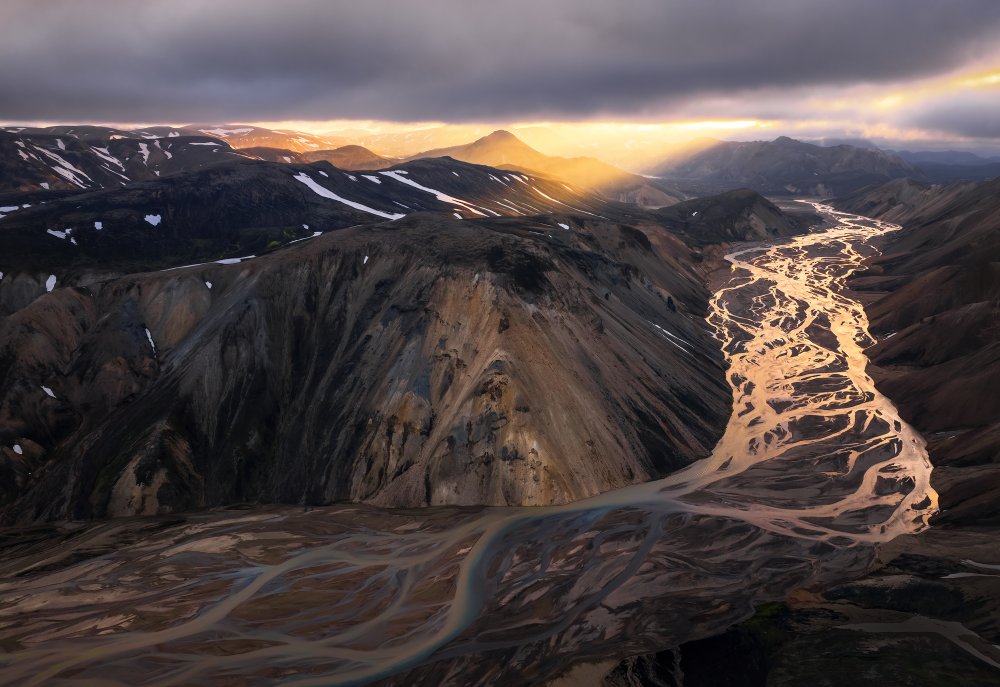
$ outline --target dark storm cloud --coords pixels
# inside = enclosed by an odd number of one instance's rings
[[[122,0],[4,0],[0,5],[0,120],[211,121],[349,118],[458,121],[605,116],[633,117],[662,112],[698,94],[905,79],[951,69],[995,47],[1000,37],[1000,4],[994,0],[955,0],[937,3],[902,0],[754,0],[631,0],[625,1],[543,0],[492,2],[468,0],[367,0],[363,2],[223,0],[129,2]]]
[[[909,117],[910,124],[919,128],[947,135],[986,139],[1000,139],[1000,91],[994,90],[962,93],[938,99],[924,104]]]

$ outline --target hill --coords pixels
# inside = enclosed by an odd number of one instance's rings
[[[0,192],[48,190],[82,190],[119,186],[135,181],[148,180],[177,172],[194,170],[239,157],[227,144],[206,136],[189,136],[147,137],[110,128],[94,127],[51,127],[42,129],[21,128],[0,130]]]
[[[387,168],[397,164],[399,160],[394,160],[380,156],[362,146],[356,145],[347,145],[331,150],[311,151],[303,154],[304,159],[309,162],[315,162],[324,160],[341,169],[356,171],[361,170],[378,170]]]
[[[822,221],[818,216],[807,212],[792,213],[784,211],[756,192],[748,189],[740,189],[716,195],[692,199],[655,211],[655,215],[664,225],[696,245],[764,240],[769,238],[789,236],[805,232],[809,227]]]

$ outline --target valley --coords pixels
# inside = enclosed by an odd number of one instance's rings
[[[0,687],[998,687],[1000,675],[1000,2],[879,0],[545,2],[181,0],[2,0],[0,21]]]
[[[461,677],[463,684],[544,684],[580,662],[604,661],[714,635],[750,615],[754,604],[782,600],[792,589],[823,589],[864,575],[882,542],[924,531],[939,505],[923,440],[873,384],[864,350],[872,344],[864,310],[844,289],[845,279],[874,253],[873,241],[897,226],[817,206],[833,226],[823,231],[731,251],[734,275],[714,293],[708,318],[726,356],[735,409],[713,455],[658,481],[616,489],[565,505],[533,508],[381,509],[363,505],[236,510],[31,528],[5,539],[3,613],[20,621],[4,630],[3,674],[23,684],[99,678],[103,684],[201,684],[280,679],[283,684],[440,684]],[[681,345],[665,331],[658,344],[667,350]]]

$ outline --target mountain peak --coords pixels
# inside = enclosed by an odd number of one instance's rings
[[[480,139],[480,141],[487,142],[521,142],[519,138],[509,131],[501,129],[494,131],[488,135]]]

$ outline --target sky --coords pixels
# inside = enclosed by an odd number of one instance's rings
[[[811,140],[869,139],[891,147],[915,149],[951,148],[1000,152],[1000,8],[998,0],[503,0],[364,0],[211,0],[1,0],[0,5],[0,121],[11,123],[274,123],[317,132],[361,127],[374,132],[443,125],[546,129],[555,137],[605,148],[659,144],[705,136],[746,140],[788,135]]]

